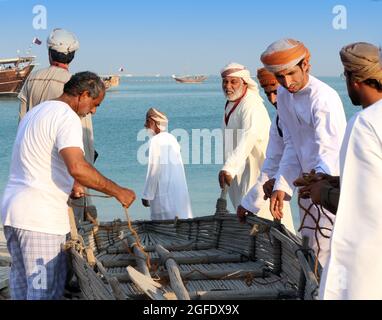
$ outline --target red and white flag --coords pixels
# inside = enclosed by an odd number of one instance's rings
[[[43,42],[36,37],[34,37],[34,39],[32,41],[33,44],[39,45],[43,44],[41,43]]]

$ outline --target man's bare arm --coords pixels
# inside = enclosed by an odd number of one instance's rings
[[[114,197],[125,207],[129,207],[135,199],[135,193],[131,190],[120,186],[105,177],[100,173],[90,164],[85,159],[82,150],[77,147],[69,147],[61,150],[60,153],[65,163],[69,173],[77,182],[84,186],[104,193]]]

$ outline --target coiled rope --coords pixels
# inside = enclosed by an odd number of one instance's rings
[[[330,234],[329,236],[324,234],[323,229],[330,233],[332,232],[332,228],[329,228],[320,226],[320,221],[322,216],[326,217],[333,227],[333,221],[326,213],[322,206],[323,205],[317,205],[312,202],[308,208],[304,207],[300,199],[304,199],[300,193],[298,196],[298,204],[299,208],[303,210],[304,213],[298,232],[301,232],[301,230],[306,229],[313,230],[315,239],[317,246],[317,252],[315,255],[314,273],[317,278],[319,278],[318,271],[319,262],[318,258],[321,251],[321,248],[319,240],[319,233],[323,238],[330,239]],[[315,172],[313,171],[309,174],[304,174],[303,178],[306,182],[307,185],[312,183]],[[311,218],[314,224],[314,227],[304,225],[308,216]],[[317,211],[317,219],[311,212],[311,208],[315,207]]]

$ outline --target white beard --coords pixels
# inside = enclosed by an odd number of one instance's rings
[[[228,101],[232,102],[237,100],[242,97],[242,96],[244,92],[244,85],[243,85],[235,92],[233,94],[229,95],[225,92],[224,91],[225,97],[226,97]]]

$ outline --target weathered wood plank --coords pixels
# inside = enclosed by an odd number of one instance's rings
[[[219,253],[221,254],[214,254],[202,256],[184,257],[174,257],[175,261],[179,264],[186,264],[207,263],[213,263],[236,262],[241,262],[246,259],[240,254],[225,254]],[[136,259],[133,257],[125,257],[117,259],[102,261],[103,265],[107,268],[116,267],[125,267],[131,265],[133,266],[136,265]],[[160,262],[160,259],[154,257],[150,259],[152,264]]]
[[[164,248],[160,245],[156,245],[156,250],[162,261],[165,265],[167,269],[171,285],[178,299],[183,300],[190,300],[189,295],[183,283],[179,268],[175,260],[169,251]]]
[[[126,268],[130,278],[131,278],[135,285],[139,288],[149,297],[153,300],[167,300],[167,299],[164,295],[161,289],[162,286],[154,281],[149,277],[146,276],[130,266]]]
[[[9,286],[9,277],[10,267],[0,267],[0,290],[1,290]]]
[[[255,299],[260,300],[273,300],[283,298],[297,298],[296,290],[290,289],[283,289],[279,290],[275,289],[267,289],[269,288],[261,289],[258,288],[254,289],[232,290],[210,291],[195,291],[189,292],[191,300],[251,300]],[[174,297],[174,293],[165,293],[164,296],[170,300]]]
[[[150,272],[147,265],[147,258],[143,251],[139,248],[135,238],[132,236],[128,236],[126,242],[126,240],[124,241],[125,245],[131,248],[134,253],[138,270],[145,275],[149,277],[150,277]]]
[[[262,269],[243,270],[237,269],[228,269],[216,270],[202,271],[194,269],[190,271],[180,271],[181,278],[184,280],[198,280],[221,279],[238,279],[250,276],[253,277],[261,277],[261,278],[269,276],[267,272]],[[168,278],[167,272],[161,271],[156,273],[162,280]]]
[[[195,243],[195,241],[190,241],[192,242],[187,242],[183,244],[174,244],[162,245],[165,249],[170,251],[197,250],[205,250],[212,249],[215,247],[210,244],[206,243]],[[112,254],[127,253],[129,252],[124,248],[122,247],[116,247],[118,248],[113,247],[115,248],[108,248],[107,252]],[[155,245],[146,245],[148,246],[144,246],[145,251],[148,252],[155,251]]]
[[[6,267],[10,266],[11,262],[11,257],[8,255],[0,255],[0,267]]]

